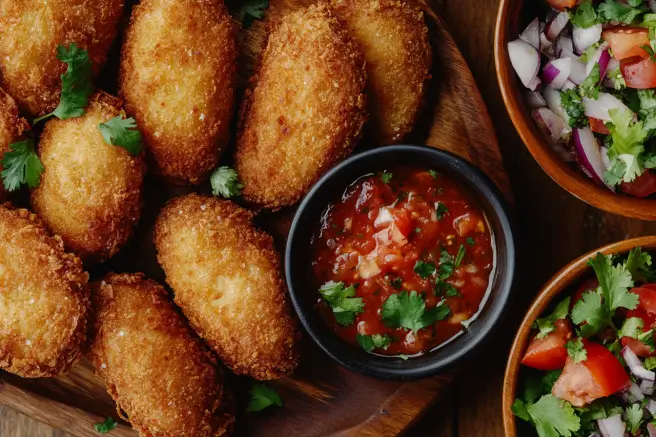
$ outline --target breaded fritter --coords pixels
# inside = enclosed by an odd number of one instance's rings
[[[223,435],[229,422],[221,409],[223,386],[223,375],[211,353],[194,334],[184,319],[172,306],[163,287],[139,274],[109,274],[103,281],[92,284],[92,306],[94,314],[90,322],[88,356],[98,375],[105,380],[109,393],[116,402],[118,412],[125,411],[133,427],[144,437],[211,437]]]
[[[58,45],[69,46],[72,42],[88,51],[95,74],[100,71],[106,60],[108,52],[117,32],[117,27],[124,8],[124,0],[0,0],[0,80],[5,88],[17,101],[21,109],[32,116],[41,115],[52,112],[59,103],[61,87],[61,76],[68,67],[56,58]]]
[[[427,27],[423,18],[423,13],[403,0],[332,0],[332,6],[337,16],[345,22],[352,37],[359,43],[367,63],[367,85],[370,119],[366,130],[371,139],[378,145],[391,144],[401,141],[412,130],[423,104],[432,58]]]
[[[30,129],[29,123],[24,119],[20,117],[18,108],[14,99],[10,96],[0,87],[0,163],[6,152],[10,150],[10,144],[19,141],[22,135]],[[0,201],[5,200],[7,193],[2,183],[0,181]],[[0,172],[2,168],[0,164]]]
[[[65,253],[61,239],[51,236],[38,218],[25,209],[14,209],[8,204],[0,205],[0,297],[0,368],[23,377],[51,377],[67,371],[78,359],[81,354],[81,347],[86,338],[87,317],[89,305],[88,274],[83,271],[81,260],[73,255]]]
[[[245,374],[261,380],[278,378],[293,371],[298,361],[297,341],[298,333],[296,321],[291,315],[284,284],[281,278],[279,256],[274,250],[272,237],[254,227],[252,221],[253,214],[229,201],[193,194],[171,200],[162,211],[156,222],[155,239],[159,261],[175,294],[175,302],[181,308],[193,327],[217,353],[224,364],[238,374]]]
[[[219,157],[229,138],[229,124],[233,113],[236,66],[236,28],[222,0],[143,0],[135,7],[122,52],[119,82],[120,94],[125,101],[128,112],[136,118],[142,128],[154,165],[152,169],[175,183],[200,183],[217,164]]]
[[[143,179],[146,167],[143,155],[133,156],[125,148],[107,144],[97,126],[121,114],[122,101],[103,92],[93,94],[85,114],[81,117],[62,120],[52,119],[47,122],[38,147],[38,153],[45,169],[39,186],[32,190],[31,200],[33,208],[51,230],[62,238],[68,250],[75,252],[85,260],[101,261],[112,256],[127,242],[140,216]]]
[[[252,79],[251,90],[247,91],[241,113],[240,128],[235,158],[236,168],[245,187],[243,193],[247,200],[263,207],[275,209],[296,203],[325,171],[352,151],[359,139],[366,116],[366,98],[364,92],[366,82],[365,63],[359,47],[348,35],[347,30],[325,4],[300,10],[284,17],[270,35],[257,72]]]

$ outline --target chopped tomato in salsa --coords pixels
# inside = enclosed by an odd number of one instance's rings
[[[405,354],[412,355],[429,351],[462,331],[466,322],[476,314],[488,290],[494,259],[491,235],[482,210],[470,195],[458,182],[443,174],[431,171],[403,167],[360,178],[347,189],[339,200],[329,205],[322,218],[319,231],[312,239],[314,250],[312,263],[320,294],[318,307],[323,317],[342,338],[371,352],[389,355]]]

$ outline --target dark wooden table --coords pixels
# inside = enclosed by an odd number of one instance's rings
[[[546,280],[561,267],[581,254],[604,244],[629,237],[656,233],[656,223],[628,219],[596,210],[568,194],[547,177],[530,155],[517,135],[504,107],[496,79],[493,52],[494,26],[498,0],[441,0],[441,12],[472,71],[486,103],[495,126],[516,199],[516,222],[518,233],[519,267],[520,277],[514,301],[508,312],[501,332],[469,367],[460,370],[457,381],[436,406],[430,410],[408,434],[412,437],[499,437],[503,436],[501,416],[501,388],[507,352],[517,326],[532,298]],[[0,437],[65,437],[65,434],[0,406]],[[433,73],[439,81],[440,71]]]

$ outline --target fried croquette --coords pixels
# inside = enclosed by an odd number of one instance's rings
[[[117,27],[124,8],[124,0],[0,0],[0,80],[6,89],[16,100],[22,110],[33,116],[42,115],[52,112],[59,103],[61,88],[61,76],[68,67],[56,57],[58,45],[68,46],[73,43],[88,51],[94,73],[98,73],[104,64],[111,45],[117,33]]]
[[[366,132],[377,145],[390,144],[401,141],[413,128],[423,104],[432,57],[427,28],[423,18],[424,13],[401,0],[332,0],[332,6],[337,16],[345,22],[351,36],[359,43],[367,63],[368,91],[370,117]]]
[[[253,214],[229,201],[193,194],[174,199],[165,206],[157,220],[155,232],[155,241],[159,261],[175,294],[175,300],[200,336],[215,350],[224,364],[238,374],[245,374],[260,380],[277,378],[292,372],[298,362],[297,340],[299,335],[296,322],[291,315],[284,284],[280,275],[279,255],[274,250],[272,237],[254,227],[252,221]]]
[[[365,62],[358,46],[348,35],[347,30],[326,5],[317,5],[287,15],[271,33],[257,71],[252,80],[251,90],[247,91],[242,109],[235,160],[237,170],[245,186],[243,194],[247,200],[260,206],[275,209],[296,203],[326,170],[350,153],[358,142],[366,116],[366,97],[364,93],[366,82]]]
[[[14,209],[8,204],[0,205],[0,307],[0,368],[23,377],[51,377],[67,371],[78,359],[81,354],[81,347],[86,338],[87,317],[89,307],[88,274],[83,271],[81,260],[74,255],[65,253],[61,239],[51,236],[37,216],[24,209]]]
[[[19,140],[23,134],[29,131],[30,127],[27,121],[19,116],[19,111],[14,99],[10,96],[0,87],[0,163],[6,152],[10,150],[10,145]],[[5,200],[7,193],[2,183],[0,183],[0,201]],[[0,165],[0,172],[2,168]]]
[[[143,0],[134,10],[121,55],[119,82],[119,93],[126,102],[128,113],[134,115],[142,129],[153,163],[153,170],[172,182],[197,184],[207,177],[216,164],[229,138],[229,124],[234,110],[236,65],[236,28],[222,0]]]
[[[98,375],[105,380],[109,393],[116,402],[118,412],[125,411],[133,427],[144,437],[212,437],[224,434],[230,422],[221,408],[223,392],[223,375],[213,355],[194,334],[184,319],[172,306],[163,287],[139,274],[110,274],[101,282],[92,283],[92,300],[93,316],[90,322],[88,356]]]
[[[140,216],[143,179],[146,169],[144,155],[133,156],[125,148],[107,144],[97,126],[121,114],[121,100],[100,91],[93,96],[84,116],[65,120],[54,119],[47,122],[38,147],[38,152],[45,169],[38,187],[32,190],[31,200],[33,208],[51,230],[62,238],[67,248],[86,260],[101,261],[111,257],[127,242]]]

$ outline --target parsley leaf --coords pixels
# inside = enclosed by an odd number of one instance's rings
[[[45,169],[35,151],[34,141],[31,139],[19,142],[10,145],[11,151],[6,152],[2,160],[2,165],[3,169],[1,175],[5,189],[8,191],[15,191],[23,184],[27,184],[31,189],[39,185],[41,175]]]
[[[275,405],[282,407],[283,403],[282,399],[278,393],[273,389],[264,384],[254,382],[250,389],[249,393],[251,397],[248,405],[245,411],[252,412],[258,412],[270,406]]]
[[[569,341],[565,344],[567,351],[568,355],[575,363],[579,363],[587,358],[587,352],[581,339],[578,337]]]
[[[596,11],[593,5],[591,0],[585,0],[580,3],[574,12],[570,12],[570,19],[573,24],[578,27],[584,28],[588,28],[598,23],[598,16]]]
[[[100,423],[94,424],[94,427],[95,431],[101,434],[105,434],[108,433],[117,427],[117,423],[112,417],[108,417],[104,422]]]
[[[534,424],[540,437],[558,437],[560,436],[569,437],[580,429],[580,420],[577,416],[571,404],[550,394],[541,397],[535,404],[526,405],[526,411]]]
[[[140,131],[137,129],[136,120],[132,117],[125,119],[121,116],[117,116],[98,126],[104,139],[107,144],[125,148],[131,155],[138,155],[142,150],[142,137]]]
[[[643,408],[637,402],[626,408],[626,422],[628,427],[628,431],[633,435],[635,435],[637,430],[639,429],[642,422],[643,416]]]
[[[625,337],[629,337],[636,338],[643,333],[644,322],[641,318],[637,317],[630,317],[625,320],[623,325],[618,334],[618,338]]]
[[[363,299],[359,297],[355,297],[355,287],[352,285],[346,288],[343,282],[339,282],[329,281],[322,285],[319,291],[322,296],[332,309],[336,320],[340,325],[349,326],[354,322],[355,314],[364,312],[364,306]]]
[[[243,26],[247,28],[257,19],[263,19],[265,12],[269,5],[269,0],[241,0],[240,8],[237,15],[242,22]]]
[[[35,119],[33,122],[35,124],[54,115],[60,119],[66,119],[76,117],[83,115],[88,104],[89,98],[93,91],[92,74],[92,64],[87,51],[78,47],[75,43],[71,43],[68,48],[61,45],[57,47],[57,58],[68,65],[67,70],[61,77],[62,81],[62,87],[59,104],[55,110],[51,113]]]
[[[578,93],[573,88],[565,91],[561,91],[561,103],[567,115],[568,124],[572,127],[576,126],[577,127],[585,126],[589,124],[588,119],[585,115],[585,110],[583,102]]]
[[[379,348],[385,350],[388,348],[391,343],[391,340],[389,336],[380,334],[366,335],[357,334],[356,339],[359,345],[367,352],[372,352],[375,348]]]
[[[569,296],[559,303],[551,314],[547,316],[542,318],[538,318],[535,323],[535,327],[539,328],[539,332],[536,336],[537,339],[544,338],[548,334],[556,330],[553,323],[557,320],[566,319],[569,312],[569,307],[571,299]]]
[[[600,67],[598,63],[596,63],[587,77],[579,86],[579,92],[582,97],[586,97],[594,99],[598,99],[600,88],[599,84],[601,79],[600,74]]]
[[[415,291],[410,292],[404,291],[400,293],[390,295],[383,305],[382,310],[383,321],[386,326],[394,328],[403,328],[411,330],[415,332],[440,320],[444,320],[450,313],[449,307],[442,301],[436,307],[426,310],[424,298]]]
[[[448,211],[448,209],[446,205],[442,202],[438,201],[435,206],[436,210],[437,220],[441,220]]]
[[[386,171],[385,170],[381,176],[381,180],[386,184],[389,184],[393,176],[392,173],[390,173]]]
[[[606,1],[598,6],[598,14],[606,21],[618,21],[625,24],[631,24],[636,18],[645,11],[642,9],[635,8],[629,5],[625,5],[618,3],[614,0],[604,0]]]
[[[234,196],[241,196],[241,191],[245,186],[238,181],[238,173],[233,169],[226,166],[221,166],[214,170],[210,178],[210,181],[212,189],[212,194],[215,196],[221,196],[228,199]]]
[[[612,257],[598,253],[597,256],[589,260],[588,263],[594,270],[598,279],[604,300],[604,304],[608,306],[611,314],[619,307],[630,309],[635,309],[638,304],[639,298],[637,294],[629,292],[629,288],[633,287],[634,283],[630,273],[624,265],[612,266]]]
[[[414,266],[414,270],[423,280],[435,273],[436,269],[435,265],[431,262],[425,262],[419,259]]]

